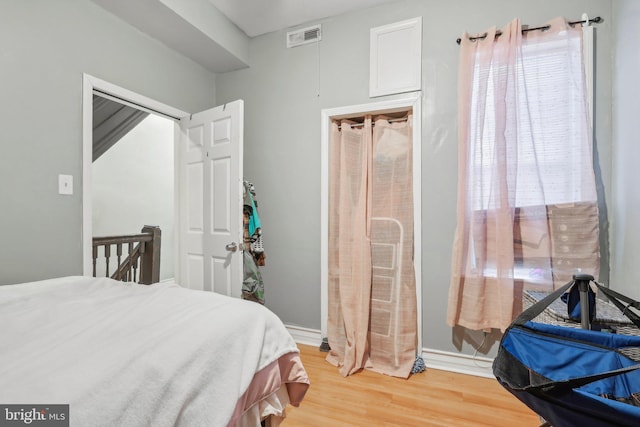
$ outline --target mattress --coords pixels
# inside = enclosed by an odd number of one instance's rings
[[[287,403],[299,405],[309,384],[296,344],[278,317],[262,305],[209,292],[189,290],[174,283],[146,285],[119,282],[106,278],[67,277],[0,287],[0,404],[69,404],[70,426],[151,426],[218,426],[251,425],[269,413],[282,417]]]

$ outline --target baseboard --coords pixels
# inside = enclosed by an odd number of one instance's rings
[[[492,371],[493,358],[480,357],[424,348],[422,350],[422,356],[428,369],[430,368],[476,376],[490,378],[494,378]],[[322,342],[322,338],[321,331],[313,329],[290,325],[285,325],[287,329],[294,339],[296,343],[306,345],[314,346],[319,348]]]
[[[294,339],[295,342],[299,344],[308,345],[318,347],[321,345],[322,341],[321,331],[313,329],[290,325],[285,325],[287,329]]]
[[[422,356],[425,362],[427,368],[442,370],[476,376],[490,378],[494,378],[492,368],[493,358],[480,357],[431,349],[423,348]]]

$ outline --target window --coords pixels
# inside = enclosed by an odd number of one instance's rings
[[[582,73],[581,38],[575,37],[539,42],[523,42],[520,61],[515,64],[515,81],[500,90],[515,91],[513,105],[504,105],[504,92],[496,96],[495,80],[503,73],[509,73],[511,64],[497,64],[492,60],[486,67],[481,60],[475,63],[470,120],[470,140],[479,142],[469,145],[469,159],[473,166],[473,175],[469,176],[469,185],[473,186],[473,210],[485,210],[495,208],[499,200],[495,196],[496,189],[495,162],[501,161],[496,151],[495,138],[501,134],[506,140],[506,149],[515,151],[507,155],[511,162],[507,167],[509,173],[515,176],[507,182],[515,184],[507,189],[514,206],[520,207],[570,203],[593,200],[595,196],[592,192],[584,190],[584,171],[591,166],[590,144],[585,144],[585,138],[589,138],[589,128],[584,125],[590,114],[585,108],[583,77],[574,73]],[[513,122],[517,126],[498,128],[496,115],[505,114],[514,116],[506,119],[509,124]]]
[[[495,38],[496,28],[489,29],[485,38],[476,42],[464,36],[461,45],[459,79],[459,148],[458,211],[453,253],[448,323],[473,329],[506,328],[521,310],[523,290],[533,288],[549,290],[564,284],[578,271],[599,277],[598,209],[592,155],[591,125],[582,49],[582,31],[567,24],[563,17],[550,22],[549,31],[534,31],[523,34],[518,18],[503,28],[501,37]]]

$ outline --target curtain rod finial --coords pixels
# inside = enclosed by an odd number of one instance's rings
[[[582,16],[583,27],[584,26],[588,26],[590,25],[590,21],[587,13],[583,13]]]

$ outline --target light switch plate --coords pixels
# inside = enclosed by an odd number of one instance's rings
[[[73,195],[73,175],[66,175],[60,174],[58,177],[59,194],[64,195]]]

